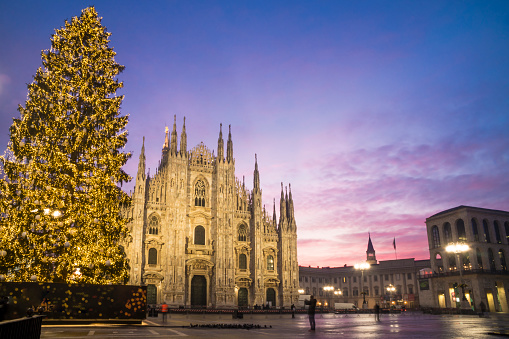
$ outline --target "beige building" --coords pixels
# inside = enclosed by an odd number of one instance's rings
[[[131,269],[129,283],[147,285],[148,304],[165,302],[172,306],[191,306],[228,308],[270,304],[277,307],[283,306],[288,307],[298,299],[297,233],[291,187],[284,189],[282,183],[278,222],[276,218],[275,200],[271,216],[262,205],[262,193],[256,155],[254,168],[253,189],[249,190],[235,175],[235,160],[233,154],[233,143],[230,129],[225,152],[222,131],[220,127],[216,156],[202,143],[187,152],[187,138],[184,121],[178,149],[175,121],[171,134],[166,130],[161,160],[154,176],[146,173],[144,145],[142,146],[132,205],[128,213],[132,220],[130,224],[131,236],[125,246]]]
[[[394,306],[410,308],[419,307],[419,278],[422,272],[429,271],[430,264],[429,260],[402,259],[398,260],[377,261],[374,248],[369,236],[365,262],[370,264],[369,269],[357,269],[353,266],[333,267],[299,267],[301,293],[305,295],[314,295],[320,305],[326,308],[333,308],[335,303],[352,303],[361,308],[373,308],[377,302],[382,307]]]
[[[462,307],[480,310],[481,301],[490,312],[509,312],[508,304],[509,288],[509,272],[507,266],[509,251],[509,212],[466,206],[460,206],[436,214],[426,219],[426,223],[432,272],[423,280],[425,284],[429,284],[429,289],[422,291],[426,301],[423,305],[431,307],[448,308]],[[460,243],[468,245],[469,249],[461,253],[454,253],[445,251],[448,244]]]

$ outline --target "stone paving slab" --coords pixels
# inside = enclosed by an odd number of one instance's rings
[[[316,331],[310,332],[307,315],[296,315],[295,320],[289,315],[252,315],[246,314],[243,319],[233,319],[231,315],[221,315],[199,314],[187,315],[181,314],[168,316],[167,322],[163,323],[161,314],[156,318],[148,318],[144,321],[142,326],[120,326],[113,329],[99,326],[91,326],[81,331],[75,328],[67,328],[44,327],[41,338],[117,338],[121,337],[125,339],[138,337],[149,338],[163,338],[178,337],[201,338],[291,338],[414,338],[494,338],[507,335],[509,331],[509,314],[492,314],[483,318],[472,315],[431,315],[418,312],[407,312],[399,315],[382,315],[380,322],[375,322],[373,315],[364,314],[356,315],[316,314]],[[200,326],[212,326],[220,324],[247,324],[260,325],[261,328],[248,330],[240,329],[209,328]],[[191,324],[197,327],[190,328]]]

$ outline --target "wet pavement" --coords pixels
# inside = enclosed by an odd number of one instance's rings
[[[245,314],[243,319],[232,319],[232,315],[222,314],[170,314],[167,323],[163,323],[161,314],[156,318],[147,318],[141,326],[104,326],[100,325],[80,326],[43,326],[41,338],[121,338],[169,338],[178,337],[201,338],[205,337],[214,338],[361,338],[493,338],[502,335],[509,336],[509,314],[491,314],[483,318],[472,315],[432,315],[419,312],[406,312],[401,314],[389,315],[383,314],[380,322],[375,322],[373,315],[367,314],[352,315],[316,314],[316,328],[314,332],[309,331],[308,315],[298,314],[293,320],[289,314]],[[222,325],[254,325],[261,328],[245,329],[216,328]]]

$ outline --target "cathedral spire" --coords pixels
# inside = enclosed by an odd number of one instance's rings
[[[274,229],[277,229],[276,212],[275,197],[273,200],[273,223]]]
[[[162,152],[163,150],[163,154],[167,151],[169,150],[169,141],[168,128],[166,125],[165,130],[165,140],[164,142]]]
[[[220,125],[220,129],[218,141],[218,154],[217,156],[218,162],[224,162],[224,143],[222,133],[222,122]]]
[[[171,155],[173,155],[177,154],[177,141],[176,122],[176,115],[174,115],[174,120],[173,129],[171,134],[170,151]]]
[[[259,191],[260,187],[260,183],[258,167],[257,160],[257,154],[255,154],[255,166],[253,184],[253,188],[255,191]]]
[[[182,129],[180,147],[180,155],[183,157],[185,157],[187,153],[187,137],[185,125],[185,116],[184,118],[183,127]]]
[[[374,248],[370,237],[370,233],[368,231],[368,242],[366,254],[367,254],[367,258],[366,262],[373,265],[373,264],[377,264],[377,262]]]
[[[289,212],[288,210],[289,219],[291,222],[294,218],[294,209],[292,195],[291,189],[291,185],[289,182],[289,193],[288,202],[288,206]]]
[[[283,183],[281,183],[281,189],[280,208],[280,213],[279,228],[281,229],[283,226],[285,222],[287,213],[286,210],[286,202],[284,194]]]
[[[142,176],[143,179],[145,175],[145,169],[146,171],[145,164],[146,164],[145,149],[144,145],[145,137],[143,137],[143,141],[140,155],[139,159],[138,170],[138,177]]]
[[[231,137],[231,125],[229,125],[229,132],[227,144],[227,161],[228,163],[232,163],[233,161],[233,143]]]

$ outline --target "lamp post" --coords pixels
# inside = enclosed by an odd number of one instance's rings
[[[324,287],[323,288],[324,292],[325,290],[327,301],[327,305],[329,309],[330,307],[330,292],[335,290],[333,286],[326,286]]]
[[[396,289],[391,283],[386,289],[390,296],[390,305],[389,307],[393,306],[392,305],[392,296],[394,292]]]
[[[456,243],[454,244],[450,244],[446,247],[446,251],[450,253],[455,253],[457,258],[458,266],[459,264],[460,280],[460,284],[462,296],[460,305],[462,309],[470,309],[470,304],[468,300],[466,299],[465,294],[465,290],[464,290],[466,286],[463,281],[462,272],[462,262],[460,254],[465,252],[469,250],[470,249],[468,245],[463,243]]]
[[[366,293],[364,292],[363,285],[364,280],[363,277],[364,270],[368,269],[370,268],[370,264],[366,263],[361,263],[359,264],[355,264],[354,267],[356,270],[360,270],[361,272],[361,287],[363,298],[363,309],[367,308],[367,304],[365,299],[365,295]]]

